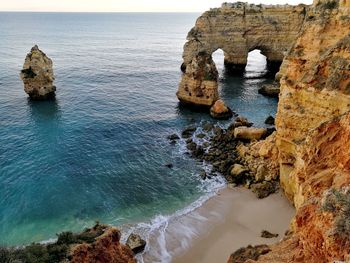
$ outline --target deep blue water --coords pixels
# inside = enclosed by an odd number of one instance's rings
[[[170,146],[166,138],[170,134],[181,131],[186,125],[197,124],[206,119],[212,121],[206,114],[193,112],[179,107],[175,94],[181,75],[182,49],[186,36],[199,14],[147,14],[117,13],[113,14],[49,13],[0,13],[0,244],[15,245],[54,238],[56,233],[66,230],[78,231],[97,220],[117,225],[147,221],[160,214],[170,214],[189,205],[207,192],[211,184],[201,182],[197,175],[201,165],[183,154],[180,146]],[[221,95],[234,111],[247,117],[257,125],[263,125],[266,116],[275,114],[277,101],[258,95],[257,89],[266,79],[244,79],[221,74]],[[57,101],[41,102],[30,102],[23,90],[19,75],[25,56],[35,43],[53,60],[57,91]],[[264,60],[255,53],[250,58],[247,76],[258,75],[264,68]],[[222,58],[220,54],[214,56],[222,69]],[[174,169],[165,168],[165,163],[174,163]]]

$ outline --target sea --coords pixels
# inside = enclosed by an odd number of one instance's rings
[[[165,231],[169,218],[182,216],[200,206],[226,184],[220,175],[204,182],[199,176],[200,170],[211,168],[191,158],[186,152],[185,142],[181,140],[175,145],[170,144],[167,136],[174,133],[180,134],[186,127],[210,122],[225,128],[231,121],[216,121],[204,112],[197,112],[178,104],[176,93],[181,76],[182,53],[187,33],[194,25],[200,13],[13,13],[0,12],[0,245],[17,246],[38,242],[52,241],[61,231],[80,231],[93,225],[96,221],[120,227],[125,234],[135,231],[147,238],[153,231]],[[267,59],[257,50],[250,52],[245,76],[230,76],[225,73],[223,62],[223,52],[219,49],[213,56],[220,73],[220,96],[238,114],[247,118],[257,126],[265,127],[264,120],[270,115],[275,116],[278,100],[257,94],[262,84],[273,81],[265,77]],[[57,88],[56,99],[51,101],[30,101],[24,90],[19,75],[26,55],[36,43],[53,61]],[[160,256],[159,262],[170,261]],[[165,164],[173,164],[171,169]]]

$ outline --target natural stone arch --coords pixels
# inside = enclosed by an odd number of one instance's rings
[[[285,55],[295,40],[300,30],[304,20],[307,6],[303,5],[296,6],[282,5],[271,6],[263,5],[256,5],[244,3],[233,3],[235,4],[224,3],[221,8],[212,9],[206,12],[197,19],[195,27],[188,33],[187,42],[184,47],[183,58],[184,61],[181,68],[184,73],[177,94],[180,101],[197,105],[210,106],[219,98],[218,91],[218,76],[216,66],[212,59],[212,55],[216,50],[221,49],[224,51],[224,63],[226,68],[229,73],[240,73],[244,71],[247,63],[248,54],[251,50],[258,49],[267,57],[268,65],[280,65]]]

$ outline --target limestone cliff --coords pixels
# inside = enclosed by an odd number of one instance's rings
[[[323,263],[337,261],[335,260],[350,262],[350,228],[349,223],[350,195],[348,191],[350,184],[350,35],[350,0],[342,1],[317,1],[309,8],[300,34],[285,58],[278,75],[280,79],[281,87],[276,124],[277,131],[276,140],[278,155],[273,157],[273,161],[278,161],[280,168],[280,180],[282,188],[298,210],[291,226],[292,233],[284,241],[271,247],[272,252],[260,257],[258,262],[300,262]],[[331,209],[325,210],[327,198],[334,191],[339,203]],[[346,203],[347,207],[340,207],[342,202]],[[339,194],[345,191],[346,195]],[[339,219],[340,214],[344,217]]]
[[[36,44],[27,55],[20,76],[24,84],[24,89],[27,94],[33,99],[38,100],[46,99],[54,97],[56,88],[53,84],[54,79],[53,68],[53,64],[51,59],[47,57],[45,53],[40,50]]]
[[[295,6],[282,5],[278,6],[257,5],[242,3],[229,4],[227,3],[220,8],[213,9],[204,13],[203,15],[199,17],[194,28],[189,33],[184,48],[182,69],[184,72],[177,94],[180,101],[199,105],[210,106],[219,98],[217,81],[218,75],[217,70],[212,58],[212,53],[219,49],[224,50],[226,70],[231,73],[240,73],[244,70],[247,63],[247,57],[249,52],[255,49],[259,49],[267,58],[269,66],[279,66],[287,52],[296,38],[302,26],[305,17],[307,6],[303,5]]]
[[[301,33],[283,62],[279,75],[281,79],[281,92],[276,121],[277,135],[277,144],[280,156],[280,171],[281,183],[290,199],[294,199],[297,208],[304,201],[299,199],[299,183],[292,172],[295,168],[298,148],[302,144],[310,130],[316,128],[321,124],[350,110],[350,10],[348,6],[349,0],[345,2],[318,2],[309,10]]]

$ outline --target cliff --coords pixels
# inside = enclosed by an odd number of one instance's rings
[[[349,111],[350,104],[350,13],[348,2],[318,2],[309,10],[301,33],[283,62],[279,75],[281,87],[280,100],[276,119],[277,137],[277,144],[280,154],[280,173],[281,183],[288,197],[299,207],[304,201],[300,196],[300,183],[292,172],[295,168],[298,149],[305,139],[309,131],[316,128],[321,124]]]
[[[192,104],[206,106],[211,106],[219,98],[218,89],[218,74],[215,64],[212,59],[212,55],[216,50],[220,49],[224,51],[225,60],[224,58],[225,66],[227,71],[234,74],[243,72],[247,63],[248,52],[258,48],[267,57],[269,67],[278,68],[287,52],[295,41],[304,21],[307,7],[306,5],[294,6],[283,5],[279,6],[256,5],[243,3],[230,4],[226,3],[220,8],[213,9],[204,13],[203,15],[199,17],[194,28],[190,31],[187,37],[187,42],[184,47],[183,57],[184,61],[181,67],[184,73],[181,80],[177,94],[180,101]]]
[[[121,233],[117,228],[97,223],[93,228],[86,229],[82,232],[77,234],[70,232],[64,232],[57,235],[57,240],[55,243],[41,244],[34,243],[26,247],[10,248],[4,248],[0,247],[0,262],[34,263],[53,263],[58,262],[87,263],[136,263],[133,250],[127,245],[120,243]]]
[[[317,1],[307,10],[306,17],[299,35],[283,61],[278,77],[281,85],[276,123],[277,131],[275,141],[278,154],[269,157],[268,162],[279,163],[281,187],[297,209],[297,213],[291,225],[291,231],[283,241],[271,247],[271,252],[265,255],[260,256],[257,262],[300,262],[322,263],[337,261],[350,262],[350,194],[349,190],[350,182],[350,81],[350,0],[344,1]],[[262,142],[260,152],[264,149]],[[251,260],[245,262],[256,262]]]

